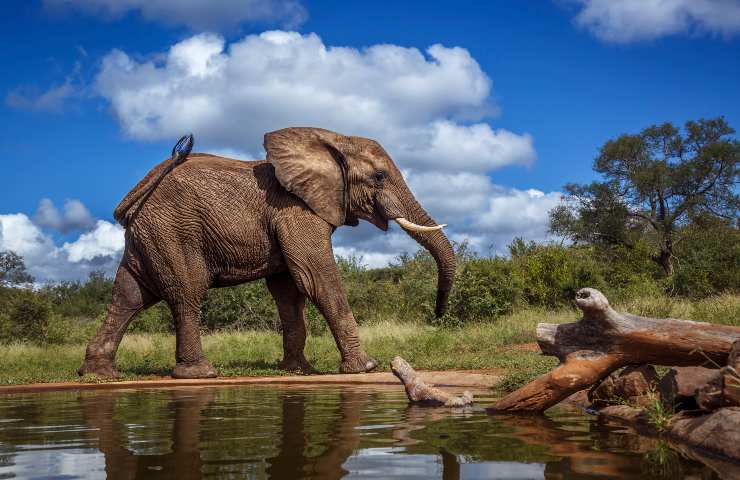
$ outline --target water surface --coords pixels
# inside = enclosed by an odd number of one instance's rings
[[[323,386],[317,387],[238,386],[223,387],[39,393],[0,396],[0,478],[280,478],[385,478],[451,479],[620,478],[720,478],[711,467],[686,459],[657,441],[640,437],[572,410],[560,409],[545,416],[515,416],[491,417],[482,410],[493,399],[477,397],[478,406],[467,410],[432,409],[409,405],[400,388]]]

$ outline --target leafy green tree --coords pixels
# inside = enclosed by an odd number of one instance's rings
[[[27,283],[33,282],[33,278],[27,271],[23,258],[19,255],[11,251],[0,251],[0,286],[5,286],[14,284]]]
[[[682,131],[669,123],[649,127],[635,135],[624,135],[605,143],[594,163],[594,170],[604,178],[587,185],[565,184],[565,202],[550,212],[550,230],[575,242],[608,245],[620,245],[633,249],[639,240],[649,238],[653,246],[652,260],[661,266],[667,276],[673,275],[675,245],[683,239],[682,233],[693,217],[710,215],[736,223],[740,204],[737,187],[739,177],[740,143],[733,136],[735,132],[721,116],[720,118],[687,122]]]

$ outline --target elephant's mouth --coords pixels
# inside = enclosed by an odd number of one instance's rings
[[[376,212],[362,217],[383,231],[388,231],[389,220],[393,220],[397,222],[401,228],[407,232],[416,232],[420,233],[440,230],[446,226],[446,224],[430,225],[420,225],[410,220],[403,214],[398,201],[394,196],[387,194],[381,194],[375,198]]]
[[[377,214],[367,214],[363,212],[353,215],[347,215],[347,220],[345,221],[345,225],[356,226],[358,225],[358,220],[361,219],[367,221],[383,231],[387,231],[389,227],[389,223],[388,220]]]
[[[372,215],[371,217],[367,219],[367,220],[378,228],[383,231],[387,231],[389,227],[389,224],[388,219],[384,218],[379,215]]]

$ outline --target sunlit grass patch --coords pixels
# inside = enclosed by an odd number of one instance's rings
[[[388,370],[390,359],[399,354],[420,370],[478,369],[504,372],[503,389],[511,391],[556,365],[555,358],[542,356],[534,344],[536,325],[541,322],[560,323],[574,321],[581,317],[579,311],[567,308],[552,310],[541,308],[526,308],[490,321],[472,322],[457,328],[441,328],[418,322],[402,322],[394,318],[378,319],[359,327],[362,348],[379,361],[378,370]],[[282,356],[282,338],[280,333],[266,330],[226,330],[202,336],[203,350],[222,376],[260,376],[289,374],[277,368]],[[76,373],[84,356],[85,344],[42,345],[14,342],[0,345],[0,383],[7,384],[65,381],[81,381]],[[740,326],[740,295],[721,295],[701,300],[692,301],[650,297],[616,304],[614,309],[644,315],[691,319]],[[117,358],[118,368],[124,379],[136,379],[169,375],[175,364],[175,337],[166,333],[132,333],[124,337]],[[308,336],[305,352],[307,359],[322,373],[337,373],[340,357],[333,337],[328,333]]]

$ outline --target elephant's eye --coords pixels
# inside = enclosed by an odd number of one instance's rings
[[[373,175],[373,179],[378,183],[382,183],[385,179],[387,175],[384,171],[376,171]]]

